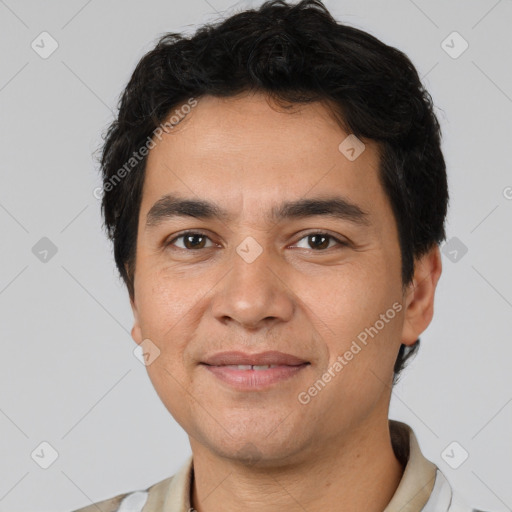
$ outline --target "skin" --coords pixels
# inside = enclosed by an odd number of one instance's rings
[[[435,289],[442,270],[438,246],[416,261],[414,283],[403,289],[397,227],[390,204],[378,180],[378,147],[369,140],[363,153],[351,162],[337,148],[347,135],[321,103],[295,107],[292,113],[281,111],[259,93],[228,98],[202,97],[190,114],[149,152],[139,220],[134,288],[132,337],[137,344],[148,338],[161,352],[146,370],[164,405],[189,436],[194,459],[194,479],[191,505],[200,512],[261,511],[315,511],[336,509],[382,511],[395,493],[403,472],[390,443],[388,416],[394,363],[401,343],[412,344],[432,320]],[[263,391],[236,391],[198,364],[207,356],[226,349],[255,353],[271,349],[293,354],[312,363],[298,374]],[[360,226],[345,220],[320,216],[272,222],[264,214],[283,201],[334,195],[343,195],[369,214],[370,226]],[[148,210],[162,195],[170,193],[185,198],[209,200],[230,211],[230,220],[175,217],[149,229],[145,227]],[[306,406],[296,398],[318,380],[365,328],[371,326],[396,302],[403,308]],[[235,248],[250,235],[262,247],[262,254],[250,264],[240,257]],[[184,238],[173,240],[184,230],[200,230],[208,238],[199,240],[203,249],[186,248]],[[344,247],[332,239],[320,248],[309,236],[321,231],[348,243]]]

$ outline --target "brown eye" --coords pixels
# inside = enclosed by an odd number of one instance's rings
[[[303,240],[307,240],[307,247],[303,245],[302,247],[297,244],[300,248],[313,249],[317,251],[322,251],[331,247],[331,241],[333,241],[339,246],[347,246],[348,244],[327,233],[318,232],[316,233],[311,233],[302,238],[299,243]]]
[[[320,234],[317,234],[313,235],[309,235],[310,242],[310,246],[313,248],[318,249],[323,249],[328,248],[329,244],[329,240],[330,238],[331,237]]]
[[[188,250],[194,250],[206,248],[206,243],[209,239],[205,234],[197,232],[186,232],[170,241],[167,245],[170,246],[175,246],[181,249]],[[182,245],[175,243],[179,240],[182,240]],[[213,244],[209,246],[210,248]]]

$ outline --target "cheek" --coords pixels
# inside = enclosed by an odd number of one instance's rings
[[[327,275],[301,280],[299,285],[297,280],[293,287],[296,294],[313,314],[311,320],[322,329],[322,334],[339,341],[341,347],[345,341],[355,336],[363,329],[377,320],[380,313],[385,312],[393,303],[392,283],[382,278],[383,274],[377,266],[372,270],[355,263],[339,266]]]
[[[187,425],[183,423],[184,418],[190,417],[190,401],[178,397],[183,397],[187,394],[186,390],[188,387],[185,377],[180,371],[180,366],[172,367],[167,360],[163,361],[164,355],[162,354],[160,358],[156,360],[150,365],[147,368],[148,375],[155,390],[161,401],[173,417],[181,426],[187,430]]]
[[[333,364],[339,356],[346,354],[346,366],[375,370],[382,368],[390,369],[394,362],[394,350],[399,346],[402,314],[400,310],[401,293],[400,282],[394,279],[392,271],[387,272],[380,266],[374,265],[355,269],[353,265],[346,265],[337,269],[328,279],[324,278],[308,288],[304,287],[302,295],[306,304],[311,311],[310,317],[329,348],[329,365]]]
[[[158,347],[159,353],[153,362],[146,367],[150,379],[154,388],[161,400],[172,415],[178,418],[184,414],[185,403],[175,398],[182,395],[189,386],[188,378],[184,362],[184,354],[191,335],[190,322],[190,317],[193,310],[193,305],[198,299],[192,294],[188,294],[182,287],[178,286],[168,277],[160,273],[151,275],[147,274],[140,278],[139,297],[139,319],[143,337],[148,338]]]
[[[168,280],[158,279],[153,282],[146,281],[144,290],[140,288],[139,303],[139,320],[143,339],[148,339],[155,344],[159,352],[155,359],[146,369],[155,389],[164,403],[168,406],[172,406],[172,401],[168,398],[183,393],[183,386],[187,386],[184,364],[184,354],[192,331],[189,327],[190,323],[188,311],[191,311],[191,303],[183,299],[181,290],[168,284]]]
[[[180,324],[186,321],[194,306],[200,296],[194,288],[186,285],[180,280],[172,279],[164,273],[147,274],[140,276],[140,282],[138,299],[139,317],[143,335],[148,338],[163,341],[175,338],[174,333],[180,329]]]

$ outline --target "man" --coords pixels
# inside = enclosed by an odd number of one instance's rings
[[[387,420],[392,386],[432,318],[435,290],[442,271],[439,245],[443,239],[448,196],[445,164],[440,147],[440,131],[431,100],[408,57],[364,32],[335,22],[320,1],[308,0],[293,6],[278,0],[201,29],[191,38],[169,33],[140,61],[121,99],[119,115],[108,131],[101,159],[104,187],[102,209],[120,273],[127,286],[134,315],[133,338],[142,348],[149,376],[164,405],[189,436],[192,455],[178,473],[146,489],[123,494],[86,507],[80,511],[208,512],[255,511],[470,511],[453,493],[440,469],[423,457],[413,431],[403,423]]]

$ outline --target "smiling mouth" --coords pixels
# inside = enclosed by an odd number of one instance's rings
[[[239,391],[257,391],[267,389],[290,380],[299,374],[311,364],[305,363],[293,365],[281,365],[277,364],[263,365],[251,365],[247,364],[233,365],[210,365],[203,363],[199,366],[203,367],[218,380],[228,385],[232,388]]]

